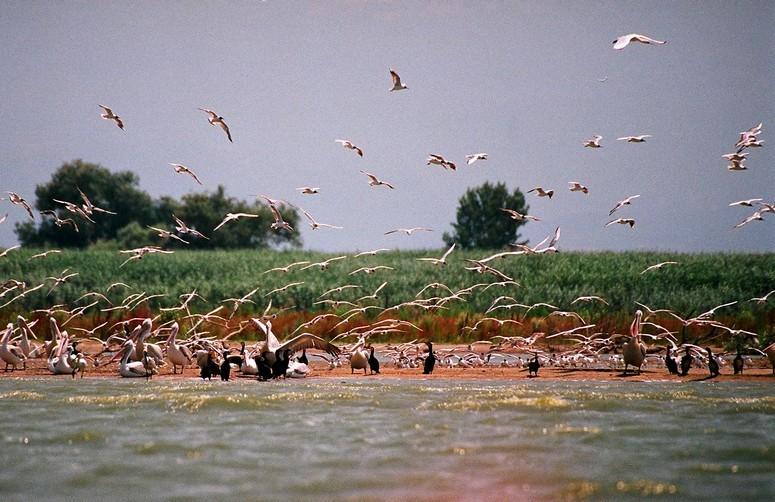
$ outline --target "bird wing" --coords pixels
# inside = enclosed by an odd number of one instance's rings
[[[451,247],[444,253],[441,259],[441,261],[444,261],[451,253],[455,248],[456,247],[456,243],[453,243]]]
[[[221,121],[220,119],[219,124],[222,129],[226,134],[229,141],[233,142],[228,125],[222,120]]]
[[[281,351],[287,349],[294,351],[294,352],[305,349],[316,349],[323,350],[330,354],[335,356],[340,354],[341,350],[334,345],[319,337],[309,333],[304,333],[286,341],[276,349]]]
[[[389,69],[390,74],[392,79],[393,86],[396,87],[400,87],[401,83],[401,81],[400,77],[393,69]]]

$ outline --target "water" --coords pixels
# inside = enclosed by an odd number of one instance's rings
[[[667,500],[775,500],[775,394],[770,383],[701,382],[689,384],[621,382],[518,382],[358,378],[259,383],[254,381],[220,382],[49,379],[0,379],[1,459],[0,500],[56,499],[183,500],[207,497],[222,500],[379,500],[383,499],[552,500],[628,500],[651,496]]]

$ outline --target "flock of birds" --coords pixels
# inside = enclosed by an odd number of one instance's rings
[[[434,312],[487,288],[519,286],[515,280],[493,266],[495,261],[514,255],[556,253],[560,235],[559,227],[538,245],[514,244],[513,249],[475,260],[468,259],[466,269],[496,279],[455,291],[441,283],[426,284],[414,299],[383,308],[374,304],[387,281],[372,293],[353,300],[331,296],[361,287],[348,283],[324,292],[316,304],[334,309],[300,325],[292,334],[303,332],[281,343],[272,330],[272,320],[283,310],[271,312],[271,301],[261,317],[232,322],[240,306],[253,302],[258,288],[240,297],[224,299],[219,307],[206,314],[191,314],[189,304],[200,296],[195,291],[181,296],[179,306],[163,309],[157,317],[121,320],[108,327],[108,320],[91,329],[73,328],[84,336],[70,336],[64,326],[93,309],[131,313],[138,305],[160,295],[130,294],[117,306],[106,297],[113,288],[130,288],[124,283],[113,283],[103,292],[88,292],[78,299],[97,298],[91,303],[73,308],[61,304],[35,311],[35,321],[18,316],[16,325],[9,322],[0,342],[0,357],[8,370],[25,370],[28,360],[44,359],[51,374],[83,375],[89,367],[100,367],[117,362],[119,376],[151,378],[165,366],[171,366],[173,374],[195,365],[203,379],[218,376],[227,381],[232,371],[263,380],[306,377],[310,372],[309,357],[319,358],[332,369],[348,363],[352,371],[379,374],[380,362],[400,368],[422,368],[424,374],[431,374],[437,364],[446,367],[476,367],[493,366],[526,368],[529,376],[537,376],[540,367],[618,368],[639,371],[647,364],[662,364],[670,373],[686,375],[693,366],[706,367],[714,377],[727,362],[709,348],[687,343],[678,344],[676,333],[664,325],[678,321],[683,327],[698,326],[730,334],[739,341],[732,365],[736,375],[753,362],[743,354],[743,347],[768,357],[775,374],[775,343],[761,351],[751,346],[759,334],[726,326],[716,318],[716,311],[737,304],[735,300],[688,319],[668,309],[654,310],[640,303],[628,335],[595,331],[596,325],[586,322],[579,313],[542,302],[525,306],[511,296],[500,295],[477,321],[460,331],[475,332],[485,325],[518,328],[534,308],[549,311],[545,318],[561,318],[577,326],[555,333],[534,332],[528,336],[496,336],[464,346],[438,349],[423,339],[422,329],[396,315],[408,308]],[[79,226],[116,213],[93,204],[88,195],[79,189],[81,203],[55,199],[60,211],[41,211],[59,227],[79,232]],[[50,284],[48,293],[78,274],[67,269],[37,286],[28,286],[24,280],[9,279],[2,284],[0,299],[10,295],[3,308]],[[762,147],[762,123],[740,133],[734,152],[724,155],[730,171],[743,171],[750,149]],[[161,238],[188,244],[188,239],[209,239],[173,214],[174,229],[150,227]],[[775,202],[754,198],[729,204],[757,209],[735,227],[741,227],[775,212]],[[339,256],[315,263],[303,261],[272,269],[263,273],[286,273],[311,269],[327,270],[330,264],[349,257]],[[288,202],[262,195],[273,215],[272,230],[292,229],[279,210]],[[416,334],[414,341],[375,349],[369,338],[389,334]],[[170,254],[174,252],[154,245],[119,251],[129,256],[120,267],[151,254]],[[619,51],[634,43],[662,45],[668,42],[633,33],[619,37],[612,44]],[[211,109],[201,108],[211,126],[218,126],[232,143],[232,133],[224,118]],[[228,340],[252,327],[258,334],[259,341],[237,347]],[[423,257],[418,260],[439,267],[446,266],[457,245],[453,244],[439,257]],[[439,154],[429,154],[427,164],[455,171],[456,163]],[[32,206],[18,193],[8,191],[9,203],[22,207],[34,221]],[[258,218],[257,214],[227,213],[213,233],[242,218]],[[102,117],[124,130],[124,120],[107,106],[101,105]],[[38,344],[33,326],[48,318],[49,339]],[[538,217],[503,207],[504,216],[519,221],[540,221]],[[383,273],[394,269],[384,265],[355,268],[348,275]],[[395,185],[361,169],[370,186],[395,189]],[[180,163],[169,163],[176,172],[203,184],[194,170]],[[305,209],[301,210],[313,230],[342,227],[318,221]],[[390,68],[391,92],[408,90],[398,73]],[[364,150],[348,139],[336,139],[337,144],[363,158]],[[494,317],[494,312],[524,309],[523,319]],[[615,203],[609,217],[641,196],[633,194]],[[653,137],[649,133],[616,138],[629,143],[642,143]],[[208,324],[231,331],[220,339],[201,329]],[[556,191],[538,185],[527,192],[551,199]],[[595,135],[582,143],[585,148],[602,148],[603,136]],[[618,217],[607,222],[606,227],[617,224],[635,227],[635,218]],[[577,298],[572,303],[608,303],[602,297],[590,295]],[[569,191],[589,194],[589,188],[579,181],[569,181]],[[467,165],[488,160],[487,152],[466,155]],[[385,234],[432,231],[426,227],[389,229]],[[304,282],[296,281],[265,293],[264,297],[286,291]],[[185,312],[184,316],[153,326],[163,314]],[[320,187],[305,186],[295,189],[303,195],[319,194]],[[678,262],[664,262],[652,265],[640,273],[645,274]],[[30,257],[31,262],[62,251],[50,250]],[[749,301],[765,304],[775,290]],[[355,254],[354,258],[377,255],[386,248]],[[182,341],[177,338],[185,321],[191,324]],[[439,296],[420,298],[428,291],[443,291]],[[340,331],[329,341],[320,336]],[[1,258],[20,246],[4,249]],[[650,347],[643,342],[644,337],[653,341]],[[551,346],[556,337],[564,343]]]

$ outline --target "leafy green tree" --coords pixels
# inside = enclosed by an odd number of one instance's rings
[[[78,226],[78,233],[70,226],[57,227],[51,217],[41,215],[42,222],[36,227],[32,221],[16,225],[17,236],[23,245],[54,245],[60,247],[85,247],[99,240],[115,239],[118,231],[134,220],[141,225],[146,225],[158,219],[150,195],[138,188],[139,178],[131,171],[112,172],[100,165],[84,162],[79,159],[62,165],[52,176],[51,181],[37,186],[35,191],[36,199],[35,206],[39,211],[54,210],[61,219],[73,219]],[[79,193],[79,189],[85,193],[94,206],[117,213],[116,215],[94,212],[91,218],[95,223],[90,222],[83,217],[66,210],[63,205],[54,201],[56,199],[73,203],[79,206],[84,202]]]
[[[524,196],[518,188],[509,194],[505,183],[492,184],[487,182],[480,186],[468,189],[460,199],[456,215],[456,221],[452,225],[454,231],[451,235],[445,232],[442,239],[450,246],[455,241],[462,249],[496,249],[501,248],[520,239],[519,228],[526,222],[513,220],[506,212],[502,211],[503,208],[515,210],[522,214],[526,214],[529,208],[525,202]]]

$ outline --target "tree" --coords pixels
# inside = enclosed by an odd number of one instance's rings
[[[54,218],[45,216],[37,227],[32,221],[16,225],[17,236],[23,246],[85,247],[97,243],[104,248],[149,245],[194,248],[264,248],[274,245],[290,244],[297,247],[301,242],[297,226],[298,212],[281,204],[279,209],[285,221],[294,227],[293,231],[281,230],[277,232],[270,229],[273,218],[268,206],[255,202],[251,204],[227,196],[221,185],[213,193],[199,193],[184,195],[180,201],[168,196],[163,196],[156,200],[139,188],[139,179],[133,172],[125,171],[114,173],[101,166],[76,160],[62,165],[52,176],[51,182],[36,186],[36,206],[40,211],[53,210],[60,219],[73,219],[80,229],[77,233],[70,225],[56,226]],[[189,226],[205,234],[210,240],[181,235],[191,245],[185,245],[174,240],[161,238],[149,226],[174,231],[173,213]],[[117,213],[113,215],[96,212],[91,216],[93,224],[82,215],[72,213],[54,199],[70,202],[80,206],[84,203],[78,189],[85,193],[93,205]],[[242,219],[228,224],[216,232],[212,231],[229,212],[234,213],[240,212],[258,214],[258,218]]]
[[[41,216],[42,221],[37,228],[33,222],[27,222],[16,226],[16,233],[22,245],[54,245],[60,247],[85,247],[101,239],[105,240],[114,239],[121,228],[134,221],[142,225],[150,224],[157,219],[152,199],[149,194],[138,188],[139,182],[137,175],[129,171],[113,172],[97,164],[87,163],[79,159],[69,163],[65,163],[53,174],[50,182],[37,186],[35,191],[36,199],[35,206],[39,211],[54,210],[61,219],[73,218],[79,229],[78,233],[70,226],[57,227],[52,218]],[[95,212],[91,217],[95,223],[90,222],[81,216],[65,210],[63,205],[53,201],[56,199],[73,203],[79,206],[83,203],[79,189],[85,193],[93,205],[117,213],[116,215]]]
[[[448,246],[455,242],[463,249],[472,249],[476,248],[493,249],[501,248],[520,239],[518,228],[526,223],[512,219],[506,212],[502,211],[503,208],[515,210],[522,214],[526,214],[529,208],[525,202],[524,196],[518,188],[510,195],[505,184],[500,182],[494,185],[487,182],[482,185],[474,188],[469,188],[460,199],[456,215],[456,222],[452,224],[453,234],[444,233],[443,239]]]

